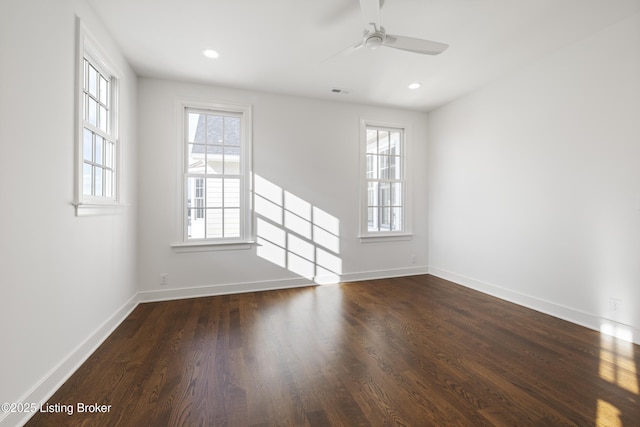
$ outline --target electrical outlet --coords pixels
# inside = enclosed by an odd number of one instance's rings
[[[168,285],[168,274],[164,273],[162,274],[160,274],[160,284],[161,286]]]
[[[617,313],[620,312],[621,308],[621,300],[616,298],[610,298],[609,301],[609,311],[613,313]]]
[[[413,264],[415,264],[417,261],[417,256],[414,254],[412,254],[410,258],[410,262]]]

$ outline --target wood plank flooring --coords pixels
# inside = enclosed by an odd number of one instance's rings
[[[27,426],[479,426],[553,426],[640,425],[640,398],[638,388],[640,361],[640,347],[471,290],[429,275],[344,284],[141,304],[47,403],[77,407],[77,403],[111,405],[108,413],[37,413]]]

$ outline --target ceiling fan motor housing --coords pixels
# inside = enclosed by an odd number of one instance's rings
[[[374,50],[381,46],[385,39],[385,30],[382,26],[378,29],[375,24],[372,23],[373,30],[366,31],[365,34],[363,44],[368,48]]]

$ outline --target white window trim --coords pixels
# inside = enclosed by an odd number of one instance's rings
[[[75,182],[75,199],[73,204],[75,208],[76,216],[121,214],[125,205],[121,203],[122,176],[121,133],[121,124],[120,89],[119,84],[122,75],[117,69],[97,40],[88,30],[78,16],[76,22],[76,98],[75,115],[76,119],[75,136],[75,161],[76,165]],[[114,136],[115,146],[114,161],[115,167],[114,173],[115,184],[113,188],[114,194],[113,198],[86,196],[83,191],[83,88],[84,63],[85,51],[90,56],[95,65],[111,76],[110,120],[113,127],[111,131]]]
[[[364,118],[360,119],[360,165],[359,169],[360,177],[360,189],[359,196],[360,200],[359,221],[360,225],[358,237],[361,243],[368,243],[390,241],[411,240],[413,236],[412,230],[411,199],[412,190],[411,179],[411,155],[410,151],[411,131],[410,125],[406,124],[388,122]],[[378,128],[401,129],[403,133],[402,149],[403,153],[401,165],[404,177],[403,196],[403,221],[404,227],[402,231],[384,231],[372,232],[368,230],[367,187],[366,170],[367,166],[366,161],[366,130],[369,126]]]
[[[176,241],[170,245],[177,252],[194,252],[249,249],[254,245],[253,213],[252,132],[252,106],[248,104],[239,104],[190,98],[177,98],[176,102],[177,130],[177,138],[178,142],[176,155],[177,167],[176,222]],[[237,113],[242,115],[241,142],[241,155],[243,159],[243,169],[240,173],[245,176],[241,190],[244,195],[246,208],[241,210],[242,235],[238,238],[232,239],[208,239],[188,240],[186,224],[187,217],[185,171],[186,148],[185,139],[187,131],[185,113],[187,109],[197,109]]]

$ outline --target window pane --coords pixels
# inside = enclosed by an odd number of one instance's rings
[[[105,170],[104,172],[105,188],[105,197],[113,197],[113,173],[109,170]]]
[[[207,144],[223,144],[223,120],[222,116],[214,115],[207,115]]]
[[[378,152],[381,153],[388,154],[389,148],[389,132],[387,131],[380,131],[382,130],[378,131],[379,135],[378,140],[379,140],[378,147]]]
[[[189,173],[205,173],[205,165],[204,161],[205,155],[205,145],[201,144],[188,144],[187,168]]]
[[[97,105],[96,101],[89,97],[88,100],[88,121],[91,125],[96,126],[97,126]]]
[[[376,182],[370,182],[366,185],[368,186],[367,197],[367,205],[370,206],[375,206],[379,204],[378,201],[378,183]]]
[[[206,238],[223,238],[222,223],[222,209],[206,209]]]
[[[389,156],[382,155],[380,156],[376,156],[378,157],[379,167],[379,178],[382,179],[390,179],[389,162]]]
[[[200,239],[205,238],[205,234],[204,219],[195,219],[195,209],[187,209],[187,237],[193,239]]]
[[[400,148],[400,132],[395,131],[391,131],[393,132],[390,132],[390,147],[389,154],[392,155],[401,155]]]
[[[224,179],[224,205],[226,208],[231,207],[240,207],[240,179]]]
[[[87,94],[83,94],[83,100],[82,113],[82,117],[83,121],[88,121],[88,98],[89,98]]]
[[[377,130],[373,129],[367,129],[366,132],[367,143],[366,144],[366,152],[374,154],[378,152],[377,145],[377,134],[378,136]]]
[[[199,178],[195,178],[189,177],[187,180],[187,208],[189,209],[193,208],[197,205],[196,204],[194,200],[196,192],[196,180]]]
[[[379,215],[379,224],[380,230],[390,231],[390,221],[391,217],[390,212],[390,208],[386,207],[380,207],[379,209],[378,207]]]
[[[379,196],[378,205],[383,206],[390,206],[391,204],[391,184],[387,182],[380,182],[379,185]]]
[[[391,184],[391,203],[389,203],[393,206],[402,206],[403,202],[402,183],[395,183]]]
[[[224,237],[227,238],[240,237],[240,209],[224,209]]]
[[[206,145],[204,149],[206,153],[204,158],[206,163],[205,168],[205,173],[214,174],[223,174],[222,151],[222,146],[216,145]]]
[[[367,153],[366,160],[367,164],[366,177],[370,179],[374,179],[378,178],[377,173],[377,157],[379,156],[368,154]]]
[[[231,147],[224,146],[224,174],[230,175],[236,175],[240,173],[240,146],[229,146]]]
[[[109,168],[113,168],[114,150],[114,144],[111,142],[106,140],[104,141],[105,145],[105,166]]]
[[[369,207],[368,210],[368,231],[378,231],[377,212],[377,208]]]
[[[223,206],[222,202],[223,200],[223,180],[218,178],[210,178],[206,180],[206,208],[219,208]]]
[[[103,132],[107,132],[108,123],[108,119],[107,110],[104,106],[99,106],[99,127]]]
[[[106,105],[108,105],[108,81],[102,76],[100,76],[100,94],[99,98],[100,102]]]
[[[103,160],[103,139],[100,135],[95,135],[95,163],[100,164],[102,164]]]
[[[83,159],[89,161],[93,161],[93,133],[84,127],[83,132]]]
[[[98,96],[98,73],[96,69],[92,66],[90,64],[88,72],[89,73],[88,78],[88,90],[90,94],[97,98]]]
[[[103,169],[95,166],[94,171],[95,178],[94,181],[94,195],[97,196],[102,197],[103,195]]]
[[[188,141],[191,142],[206,143],[206,123],[205,116],[197,113],[188,113]]]
[[[388,158],[389,168],[388,175],[389,179],[401,179],[401,168],[400,157],[398,156],[389,156]]]
[[[240,118],[236,117],[224,117],[224,143],[227,145],[231,145],[240,146]]]
[[[91,195],[93,186],[92,179],[92,166],[88,164],[84,163],[83,166],[83,194],[86,195]]]
[[[402,213],[402,208],[398,207],[396,207],[391,209],[392,214],[391,221],[391,230],[394,231],[402,230],[403,226],[402,219],[403,218]]]

